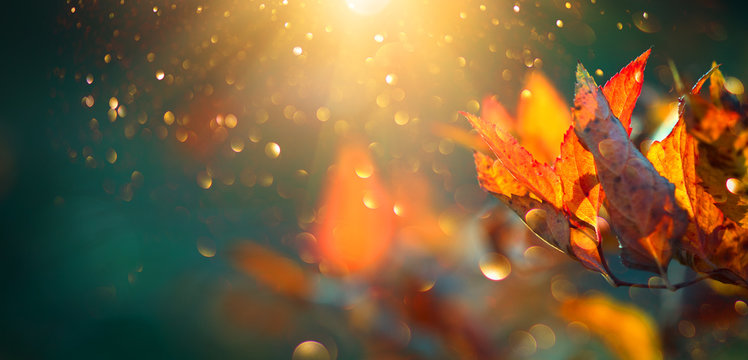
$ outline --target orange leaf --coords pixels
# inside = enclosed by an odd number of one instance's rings
[[[554,165],[554,171],[561,180],[563,188],[563,200],[566,207],[581,220],[596,228],[600,199],[600,189],[592,153],[585,149],[580,142],[572,126],[566,132],[561,148],[561,154]]]
[[[540,163],[506,131],[483,117],[479,117],[466,113],[462,113],[478,131],[501,163],[519,182],[541,199],[560,209],[563,201],[562,188],[560,180],[551,167],[544,163]]]
[[[440,137],[450,139],[456,143],[470,149],[488,153],[490,150],[486,144],[479,135],[470,132],[466,129],[445,123],[434,122],[431,129],[434,134]]]
[[[487,96],[482,100],[481,107],[481,116],[484,120],[504,129],[510,129],[515,126],[516,122],[502,105],[492,96]]]
[[[492,158],[480,152],[475,152],[474,155],[478,179],[480,184],[485,190],[495,194],[502,195],[510,197],[515,195],[518,196],[529,196],[527,188],[517,181],[502,164],[496,161]]]
[[[603,93],[609,104],[612,114],[620,121],[629,136],[631,132],[631,116],[637,100],[640,94],[643,83],[643,72],[651,50],[650,48],[630,63],[608,81],[603,88]]]
[[[594,229],[588,227],[583,229],[570,228],[568,218],[563,211],[537,199],[523,186],[513,178],[501,164],[486,155],[477,152],[474,153],[479,182],[484,189],[492,193],[524,220],[527,225],[537,236],[550,245],[578,259],[586,268],[606,274],[597,249],[598,244]]]
[[[661,342],[654,320],[639,308],[631,304],[622,303],[603,295],[595,295],[567,300],[561,305],[560,312],[561,316],[568,321],[578,321],[586,325],[592,333],[600,337],[607,346],[622,359],[651,360],[662,358]]]
[[[598,177],[606,196],[605,204],[611,219],[611,225],[619,236],[622,247],[622,259],[627,266],[660,273],[664,273],[671,257],[670,241],[682,237],[687,225],[687,215],[676,203],[674,195],[674,185],[657,173],[652,165],[635,147],[629,140],[627,131],[613,114],[606,99],[600,91],[592,78],[580,63],[577,68],[577,82],[573,114],[576,134],[591,152],[595,161]]]
[[[533,71],[529,76],[519,102],[517,114],[517,133],[521,140],[523,146],[541,162],[549,164],[559,156],[559,145],[563,140],[565,132],[571,124],[571,116],[567,105],[549,81],[538,71]]]
[[[380,181],[366,146],[362,144],[346,144],[340,148],[335,168],[331,171],[326,183],[324,199],[319,215],[320,221],[317,225],[314,232],[319,241],[320,251],[324,261],[333,269],[342,273],[350,273],[371,271],[377,267],[388,250],[394,231],[394,222],[393,205],[386,190]]]
[[[746,154],[746,141],[748,137],[746,113],[742,111],[739,99],[725,89],[723,76],[717,65],[713,64],[711,69],[699,79],[690,94],[685,94],[682,114],[690,134],[699,140],[698,149],[705,161],[698,162],[696,171],[703,183],[704,189],[715,198],[716,204],[725,216],[744,226],[748,226],[748,199],[745,195],[729,191],[724,184],[731,178],[746,179]],[[698,95],[707,79],[710,81],[709,88],[710,101]]]
[[[703,272],[718,272],[716,278],[730,283],[746,285],[748,277],[748,257],[744,256],[744,247],[748,246],[748,230],[740,227],[733,221],[725,217],[715,203],[715,199],[701,186],[701,180],[696,173],[696,164],[698,156],[695,138],[686,133],[685,121],[681,118],[668,136],[660,142],[653,143],[647,155],[657,171],[675,184],[675,193],[678,204],[687,211],[691,222],[684,239],[674,243],[677,250],[676,255],[680,261],[692,266],[695,270]]]
[[[270,288],[275,291],[282,294],[302,298],[307,296],[311,291],[310,282],[302,268],[295,262],[270,249],[254,243],[246,242],[237,247],[232,253],[232,256],[236,267]]]
[[[492,193],[524,220],[530,228],[544,241],[562,251],[567,251],[569,243],[569,226],[565,216],[558,210],[539,199],[529,192],[526,187],[517,181],[499,161],[476,151],[474,155],[479,182],[482,188]],[[528,213],[531,220],[528,223]]]
[[[600,201],[603,196],[598,180],[592,153],[585,149],[582,145],[573,129],[573,124],[566,132],[561,148],[561,153],[554,166],[554,170],[561,180],[563,187],[564,207],[580,220],[588,224],[590,228],[578,228],[572,229],[570,239],[571,253],[588,268],[606,274],[598,249],[600,245],[597,234],[598,216]]]

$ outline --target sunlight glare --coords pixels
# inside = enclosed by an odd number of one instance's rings
[[[382,11],[388,4],[390,0],[346,0],[346,3],[349,9],[356,13],[360,15],[374,15]]]

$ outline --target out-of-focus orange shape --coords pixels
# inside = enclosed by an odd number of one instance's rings
[[[432,126],[432,132],[437,136],[450,139],[459,144],[469,149],[471,149],[485,153],[489,153],[491,151],[479,135],[471,133],[463,128],[448,124],[436,122]]]
[[[560,315],[569,322],[577,321],[586,325],[592,333],[600,337],[607,346],[618,356],[622,359],[646,360],[663,358],[661,343],[656,327],[652,318],[637,307],[631,304],[621,303],[601,294],[592,296],[576,298],[565,301],[560,308]]]
[[[521,144],[539,161],[550,165],[560,153],[560,145],[564,139],[564,135],[571,124],[571,116],[568,106],[547,78],[538,71],[533,71],[528,77],[525,88],[521,94],[517,113],[518,117],[516,125]]]
[[[290,259],[272,250],[255,243],[247,242],[236,248],[232,253],[235,266],[268,287],[280,294],[303,298],[310,293],[310,284],[305,273],[297,263]]]
[[[336,164],[329,172],[319,216],[320,221],[314,233],[318,240],[323,263],[336,273],[359,273],[375,268],[389,248],[394,230],[394,221],[393,204],[380,181],[367,147],[356,143],[347,143],[340,147]]]

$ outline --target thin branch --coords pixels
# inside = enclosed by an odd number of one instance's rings
[[[597,248],[603,267],[607,274],[603,274],[611,281],[613,286],[618,287],[622,286],[639,288],[662,289],[668,289],[672,291],[676,291],[680,289],[691,285],[697,283],[710,277],[711,273],[706,273],[692,279],[676,284],[661,284],[637,283],[620,280],[611,270],[608,264],[607,259],[602,249],[602,242],[598,242],[598,246]]]

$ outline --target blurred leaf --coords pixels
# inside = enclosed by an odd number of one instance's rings
[[[585,297],[574,298],[567,300],[561,305],[560,314],[567,321],[577,321],[586,325],[592,333],[596,335],[621,359],[633,359],[640,360],[659,359],[663,358],[661,342],[653,319],[637,307],[631,304],[622,303],[603,295],[594,295]]]
[[[294,261],[270,249],[254,243],[247,242],[238,246],[232,253],[233,260],[236,267],[254,278],[259,282],[273,290],[284,295],[300,298],[306,298],[311,291],[309,279],[303,269]]]
[[[533,71],[528,77],[518,105],[516,129],[524,147],[541,162],[551,164],[559,155],[559,146],[564,138],[564,134],[571,124],[571,116],[567,105],[546,77],[538,71]]]
[[[328,178],[324,190],[324,196],[315,233],[319,243],[324,265],[330,267],[332,271],[343,274],[373,270],[377,266],[389,247],[394,230],[393,205],[389,195],[381,183],[377,171],[366,147],[357,143],[343,144],[339,149],[337,162],[328,173]]]

